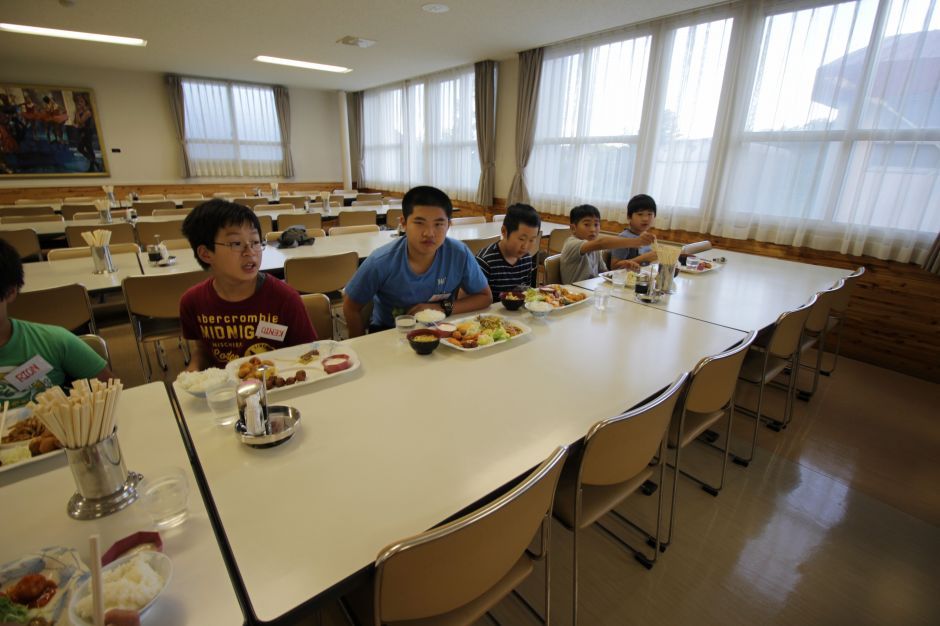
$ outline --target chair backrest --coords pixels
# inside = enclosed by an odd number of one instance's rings
[[[109,369],[112,367],[110,352],[107,343],[104,338],[96,334],[84,334],[79,336],[80,339],[106,361]]]
[[[111,224],[70,225],[65,227],[66,240],[69,247],[81,247],[87,245],[81,235],[84,232],[91,232],[95,230],[108,230],[112,232],[110,244],[121,243],[137,243],[136,236],[133,226],[127,223]]]
[[[206,202],[207,200],[203,198],[198,199],[186,199],[181,201],[181,208],[194,208]]]
[[[257,205],[254,208],[255,211],[261,209],[267,211],[293,211],[297,208],[293,204],[287,203],[278,203],[280,204]]]
[[[261,231],[260,235],[263,237],[268,233],[274,231],[273,224],[273,218],[269,215],[257,215],[258,219],[261,226]]]
[[[62,217],[54,214],[50,215],[17,215],[7,216],[1,213],[0,214],[0,223],[5,224],[16,224],[42,222],[53,222],[62,221]]]
[[[316,257],[290,258],[285,261],[284,270],[285,279],[287,283],[302,293],[326,293],[338,291],[344,288],[355,273],[358,268],[359,257],[356,252],[352,251],[334,255]]]
[[[149,201],[157,200],[160,201],[168,199],[164,194],[158,194],[152,193],[150,194],[140,194],[139,197],[140,200]]]
[[[381,201],[383,196],[382,192],[377,192],[363,193],[361,192],[356,195],[355,201],[369,201],[376,200]]]
[[[25,198],[21,199],[15,200],[14,205],[34,205],[55,204],[61,204],[64,200],[61,198],[52,198],[34,199]]]
[[[60,213],[65,220],[72,220],[76,214],[81,212],[88,213],[93,213],[97,214],[97,206],[92,203],[84,203],[82,204],[64,204],[61,206]]]
[[[177,319],[179,315],[179,301],[184,292],[210,276],[209,272],[195,271],[182,273],[126,277],[122,283],[122,287],[128,312],[132,316],[166,319]]]
[[[183,219],[177,219],[173,220],[150,222],[137,221],[136,228],[139,242],[144,246],[155,243],[155,237],[161,240],[172,239],[179,239],[184,237],[182,229]]]
[[[541,525],[550,515],[556,487],[566,453],[565,447],[559,447],[518,485],[492,502],[456,520],[410,538],[395,542],[382,550],[376,560],[374,605],[377,623],[429,618],[449,612],[468,603],[496,585],[520,559]]]
[[[15,249],[22,260],[41,260],[41,248],[36,231],[28,228],[13,230],[6,230],[0,231],[0,238],[8,243]]]
[[[75,247],[50,249],[47,254],[47,261],[58,261],[79,258],[91,258],[90,246],[77,246]],[[119,254],[132,253],[137,254],[140,250],[139,246],[135,243],[112,243],[109,246],[112,255]]]
[[[687,410],[698,413],[712,413],[729,405],[732,400],[741,368],[749,349],[757,335],[756,330],[747,335],[741,343],[722,353],[701,359],[692,370],[683,405]]]
[[[64,204],[82,204],[93,203],[97,200],[102,200],[106,199],[102,196],[74,196],[70,197],[64,197]]]
[[[153,210],[152,215],[156,217],[159,216],[182,216],[183,218],[191,212],[194,207],[185,207],[183,208],[178,208],[156,209]]]
[[[561,284],[561,273],[560,268],[561,254],[556,254],[546,258],[544,263],[545,269],[545,278],[546,284]]]
[[[328,199],[329,204],[332,206],[336,206],[340,207],[344,206],[345,201],[345,197],[342,195],[331,194]]]
[[[176,206],[174,202],[169,200],[158,200],[160,201],[140,202],[135,202],[131,205],[139,216],[152,216],[155,210],[175,210]]]
[[[56,215],[54,208],[51,206],[20,206],[18,207],[7,207],[0,210],[0,217],[29,216],[43,216]]]
[[[865,274],[866,270],[863,265],[854,272],[842,280],[842,286],[838,291],[837,295],[833,300],[831,304],[831,313],[834,315],[842,315],[847,308],[852,294],[858,283],[860,278]]]
[[[316,332],[318,339],[322,340],[334,338],[334,332],[331,303],[329,297],[322,293],[302,294],[301,299],[304,304],[308,317]]]
[[[307,199],[306,196],[300,195],[291,195],[287,196],[280,196],[279,202],[283,204],[288,204],[296,208],[303,208]]]
[[[380,200],[354,200],[350,205],[354,207],[373,206],[382,206],[383,202]]]
[[[203,194],[199,193],[166,193],[166,200],[203,200],[204,198]]]
[[[163,243],[167,248],[168,250],[172,250],[191,249],[191,245],[188,239],[182,238],[174,238],[170,239],[164,239]]]
[[[254,209],[259,206],[265,207],[269,205],[268,199],[264,197],[249,196],[243,199],[241,198],[235,198],[230,201]]]
[[[767,343],[767,349],[771,355],[781,358],[789,358],[798,350],[800,341],[806,320],[816,300],[815,294],[808,303],[792,311],[785,312],[778,317]]]
[[[493,215],[492,218],[492,222],[502,222],[505,220],[506,214],[499,214],[497,215]]]
[[[470,249],[475,257],[479,252],[493,243],[499,241],[500,237],[499,235],[487,238],[463,240],[463,243]]]
[[[277,216],[278,230],[284,230],[293,225],[301,225],[308,229],[322,229],[322,218],[320,214],[314,213],[308,214],[280,214]]]
[[[822,332],[828,324],[832,304],[839,295],[840,290],[843,288],[844,281],[840,280],[833,286],[829,289],[816,294],[816,299],[805,322],[804,329],[812,334],[816,335]]]
[[[71,220],[74,221],[95,220],[99,220],[102,216],[96,211],[92,211],[90,212],[76,212],[71,216]]]
[[[212,195],[213,198],[221,199],[244,198],[246,194],[237,192],[214,192]]]
[[[377,222],[377,212],[372,209],[367,211],[343,211],[339,212],[337,220],[337,226],[375,225]]]
[[[369,232],[379,232],[379,227],[375,223],[370,225],[344,226],[338,226],[330,228],[328,232],[330,236],[337,236]]]
[[[549,254],[561,252],[562,249],[566,240],[572,236],[570,228],[566,229],[559,229],[553,230],[549,236],[548,249]]]
[[[610,485],[624,482],[644,471],[659,449],[671,420],[677,401],[689,375],[683,373],[667,390],[646,404],[617,416],[596,423],[589,429],[585,438],[579,473],[579,484]]]
[[[393,229],[397,229],[399,222],[403,217],[403,212],[401,208],[395,208],[393,209],[388,209],[386,216],[386,224],[388,228]]]
[[[483,224],[486,223],[485,216],[475,216],[457,217],[451,219],[451,225]]]
[[[33,322],[60,326],[71,331],[97,332],[88,294],[84,286],[76,283],[36,291],[21,292],[9,305],[9,316]]]

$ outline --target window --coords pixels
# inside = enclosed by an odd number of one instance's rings
[[[440,188],[457,200],[474,200],[478,184],[480,169],[476,139],[474,69],[470,66],[392,86],[364,91],[363,99],[364,186],[403,192],[414,185],[429,184]]]
[[[185,126],[185,146],[193,176],[280,176],[284,174],[284,148],[277,110],[274,88],[269,86],[200,79],[183,78],[182,83]]]

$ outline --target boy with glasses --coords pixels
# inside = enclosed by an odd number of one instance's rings
[[[196,207],[185,219],[182,228],[201,267],[210,271],[211,277],[186,291],[180,302],[180,320],[184,338],[195,344],[188,370],[194,371],[212,367],[224,368],[227,362],[246,356],[313,341],[317,337],[297,291],[281,281],[260,271],[263,242],[259,220],[252,210],[240,205],[222,200],[211,200]]]

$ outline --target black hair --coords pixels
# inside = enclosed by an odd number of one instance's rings
[[[599,220],[601,218],[599,210],[593,205],[584,204],[574,207],[570,212],[570,224],[576,224],[583,219],[590,217],[595,218]]]
[[[5,299],[23,287],[24,283],[24,274],[22,262],[19,254],[15,248],[5,240],[0,239],[0,299]]]
[[[215,250],[215,239],[219,230],[231,226],[240,226],[248,224],[261,235],[262,229],[257,215],[248,207],[221,199],[213,199],[199,205],[188,214],[182,225],[183,234],[188,239],[197,261],[204,270],[210,268],[198,255],[197,250],[199,246],[204,246],[211,251]]]
[[[517,230],[520,224],[524,224],[532,227],[539,228],[541,223],[540,217],[537,211],[531,205],[520,203],[509,206],[503,222],[503,226],[506,230],[507,235]]]
[[[641,211],[652,211],[655,217],[657,210],[656,201],[650,196],[645,194],[639,194],[630,199],[627,206],[627,213],[629,218],[635,213]]]
[[[453,211],[452,203],[449,197],[441,190],[431,186],[416,186],[405,193],[402,202],[402,210],[403,220],[407,221],[415,206],[422,206],[437,207],[444,210],[448,219],[451,219]]]

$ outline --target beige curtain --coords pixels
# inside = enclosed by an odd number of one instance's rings
[[[282,169],[282,176],[287,177],[293,177],[294,173],[290,145],[290,139],[291,135],[290,126],[290,110],[289,93],[287,88],[282,86],[274,86],[273,89],[277,116],[280,128],[283,158]]]
[[[516,171],[510,189],[507,202],[509,205],[519,202],[529,203],[530,201],[524,178],[524,172],[533,148],[539,88],[541,76],[544,47],[518,53],[519,54],[518,100],[517,104],[515,153]]]
[[[176,75],[167,75],[166,78],[170,99],[171,110],[173,117],[182,159],[183,171],[183,175],[186,179],[193,176],[191,166],[185,144],[185,116],[183,96],[182,80],[180,76]]]
[[[940,274],[940,234],[939,232],[933,244],[926,260],[923,265],[923,268],[934,274]]]
[[[480,175],[477,193],[477,203],[487,207],[492,206],[495,186],[496,118],[496,76],[497,65],[495,61],[488,60],[475,63],[475,109],[477,144],[480,167]]]
[[[349,138],[349,144],[351,168],[351,176],[354,187],[358,188],[363,185],[364,153],[363,110],[363,91],[351,92],[347,94],[347,111]]]

